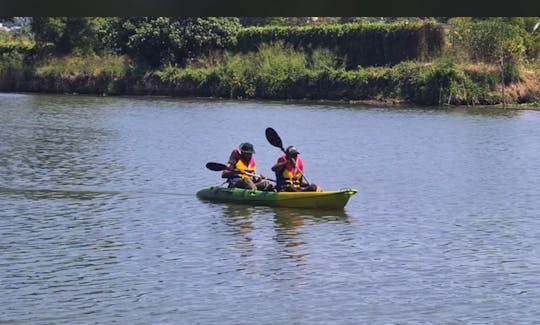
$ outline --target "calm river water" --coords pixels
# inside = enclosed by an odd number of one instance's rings
[[[540,111],[511,112],[472,110],[392,109],[343,105],[136,98],[0,94],[0,323],[19,324],[410,324],[531,324],[540,318]],[[231,150],[246,141],[254,143],[259,172],[271,176],[270,168],[281,152],[266,141],[263,130],[270,126],[276,129],[286,145],[294,144],[304,157],[307,178],[325,189],[355,188],[359,191],[341,213],[204,203],[195,197],[197,189],[222,183],[219,173],[204,168],[208,161],[225,162]]]

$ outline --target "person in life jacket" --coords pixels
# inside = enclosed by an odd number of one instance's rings
[[[276,174],[276,191],[320,191],[320,188],[315,184],[306,182],[303,176],[304,169],[304,165],[297,149],[293,146],[288,146],[284,155],[278,158],[277,163],[271,168]]]
[[[232,187],[245,189],[269,191],[273,190],[273,185],[268,181],[264,175],[256,176],[256,162],[253,156],[255,152],[253,145],[247,142],[240,144],[239,149],[234,149],[230,155],[226,169],[222,173],[222,178],[226,178],[230,188]]]

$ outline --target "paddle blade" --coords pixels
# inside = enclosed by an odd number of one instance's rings
[[[227,166],[225,164],[213,162],[208,162],[205,167],[213,171],[221,171],[225,170]]]
[[[280,137],[276,131],[273,128],[269,127],[265,130],[265,135],[270,144],[281,149],[283,152],[284,150],[281,138]]]

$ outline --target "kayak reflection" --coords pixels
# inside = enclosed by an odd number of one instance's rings
[[[236,269],[254,272],[259,267],[258,263],[265,260],[262,256],[277,254],[280,260],[289,262],[279,266],[275,265],[276,269],[286,269],[291,261],[295,268],[305,265],[310,251],[307,243],[306,234],[311,231],[310,226],[321,223],[350,223],[350,216],[344,211],[268,207],[254,207],[241,204],[224,204],[222,219],[227,228],[227,233],[232,234],[229,248],[240,253],[243,258]],[[271,245],[272,241],[277,242],[277,246]],[[273,235],[271,224],[273,215]]]
[[[225,224],[230,227],[233,232],[238,235],[245,235],[249,233],[255,229],[252,218],[255,208],[250,206],[233,204],[224,205],[223,211],[224,219]]]
[[[338,222],[349,223],[349,215],[344,211],[327,211],[308,209],[274,208],[275,217],[274,220],[276,226],[275,229],[276,234],[274,238],[282,247],[281,254],[283,258],[295,260],[294,261],[297,266],[301,266],[305,264],[308,251],[306,244],[303,238],[304,231],[303,229],[313,223]]]
[[[294,220],[299,219],[306,220],[310,220],[317,223],[330,222],[344,222],[348,223],[350,217],[345,210],[324,210],[289,208],[274,208],[276,225],[277,224],[287,227],[295,223]]]

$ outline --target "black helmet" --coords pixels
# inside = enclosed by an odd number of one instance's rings
[[[300,154],[298,150],[293,146],[292,145],[288,147],[287,146],[286,153],[288,155],[295,155]]]
[[[255,151],[253,145],[251,143],[245,142],[247,143],[241,143],[239,147],[240,151],[243,153],[255,153]]]

